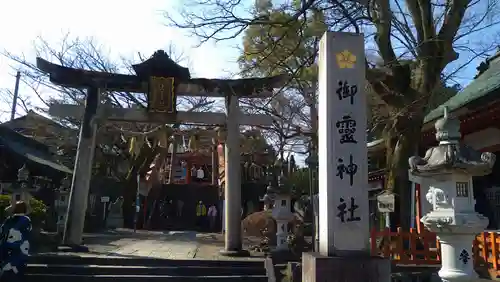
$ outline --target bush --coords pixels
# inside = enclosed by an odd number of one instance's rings
[[[45,220],[47,213],[47,206],[41,201],[33,198],[30,200],[31,212],[29,215],[31,219],[32,223],[35,227],[39,227]],[[8,215],[5,210],[9,206],[11,205],[11,195],[0,195],[0,219],[2,223]]]

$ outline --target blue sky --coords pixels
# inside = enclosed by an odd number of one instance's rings
[[[238,69],[235,60],[238,55],[238,51],[232,47],[236,42],[228,42],[216,45],[212,43],[208,43],[198,48],[192,48],[198,43],[198,39],[192,36],[185,31],[166,27],[161,11],[170,10],[180,3],[175,0],[145,0],[139,1],[97,0],[88,0],[81,2],[77,2],[58,0],[18,0],[3,2],[0,11],[0,50],[6,50],[19,54],[24,53],[28,59],[35,59],[33,52],[33,42],[39,35],[48,41],[56,43],[69,31],[73,36],[86,37],[93,37],[111,51],[112,55],[119,56],[131,56],[139,52],[146,55],[152,54],[157,49],[165,48],[171,42],[189,58],[191,68],[195,76],[212,78],[219,77],[227,77],[228,73],[235,73]],[[11,67],[11,62],[0,56],[0,88],[14,89],[14,71]],[[463,85],[467,84],[476,72],[475,68],[482,59],[477,59],[458,74],[459,82]],[[9,118],[10,105],[0,97],[0,122]],[[472,46],[478,44],[485,36],[468,37],[466,43]],[[460,60],[453,64],[452,68],[468,60],[469,54],[461,54]],[[28,88],[21,87],[20,96],[25,97],[31,97]],[[19,115],[23,113],[20,108]],[[37,104],[35,100],[31,104]]]

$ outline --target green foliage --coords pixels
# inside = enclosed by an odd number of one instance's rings
[[[309,194],[310,178],[309,168],[302,168],[293,172],[287,179],[286,187],[294,187],[295,189],[295,193],[299,194],[299,195],[304,193]],[[314,187],[318,187],[317,182],[315,186]],[[317,179],[314,180],[317,181]]]
[[[257,10],[257,15],[267,17],[271,21],[280,23],[272,25],[252,25],[245,32],[243,43],[243,53],[239,59],[240,66],[245,76],[263,76],[280,74],[285,73],[294,73],[294,77],[299,80],[310,81],[317,77],[317,68],[315,61],[317,50],[318,40],[327,29],[324,19],[323,13],[319,11],[313,11],[313,16],[306,19],[302,18],[296,20],[289,11],[271,7],[268,2],[267,5],[261,5]]]
[[[41,201],[33,198],[30,200],[31,212],[29,215],[32,221],[33,225],[37,225],[42,224],[46,217],[47,211],[47,206]],[[0,220],[3,222],[8,215],[5,210],[5,209],[11,205],[11,195],[0,195]]]
[[[47,206],[41,201],[34,198],[30,199],[31,212],[29,216],[30,216],[33,223],[34,224],[41,224],[45,221],[47,214]]]
[[[0,195],[0,220],[2,220],[2,221],[7,217],[5,209],[11,204],[11,197],[7,195]]]
[[[274,156],[275,153],[271,145],[267,141],[260,130],[249,130],[245,132],[240,136],[240,141],[242,152],[246,154],[263,153],[267,151],[270,156]]]

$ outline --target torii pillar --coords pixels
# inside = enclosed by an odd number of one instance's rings
[[[225,246],[221,253],[222,255],[231,256],[248,256],[249,252],[242,249],[241,219],[241,178],[240,155],[241,155],[239,135],[239,122],[240,111],[238,98],[234,96],[229,96],[226,100],[226,127],[225,158],[225,181],[224,198],[225,240]]]

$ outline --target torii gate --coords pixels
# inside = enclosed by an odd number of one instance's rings
[[[241,113],[238,101],[240,97],[253,98],[262,98],[271,97],[273,89],[282,87],[289,77],[285,76],[228,80],[218,79],[191,78],[189,69],[179,66],[162,50],[155,52],[151,58],[139,64],[132,65],[136,75],[130,75],[91,71],[66,67],[51,63],[41,58],[37,58],[37,68],[50,75],[50,81],[61,86],[87,90],[85,106],[53,104],[48,111],[52,116],[83,118],[81,127],[72,183],[71,198],[66,221],[65,243],[73,245],[81,245],[88,197],[98,121],[106,120],[149,123],[188,123],[225,125],[227,130],[225,146],[225,221],[226,229],[224,255],[239,255],[243,254],[240,221],[241,197],[239,125],[270,125],[273,121],[269,115],[247,115]],[[202,112],[179,112],[176,108],[176,96],[195,96],[224,97],[226,101],[226,113]],[[100,91],[121,91],[148,94],[148,110],[114,108],[100,102]]]

